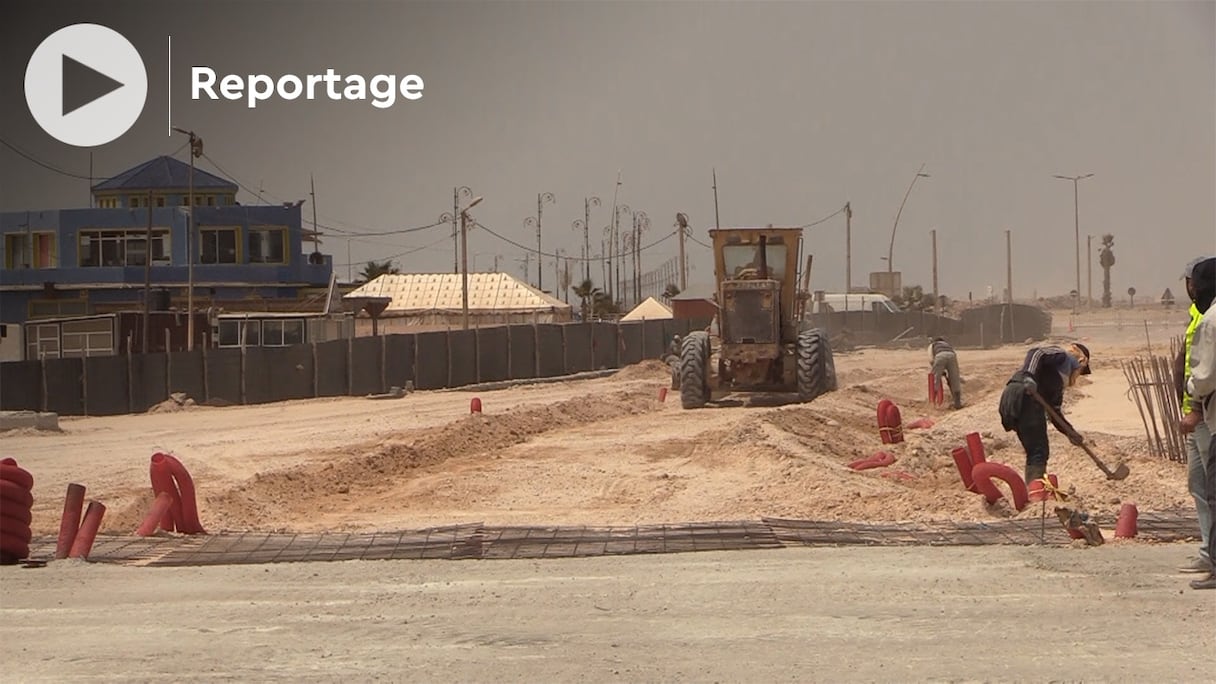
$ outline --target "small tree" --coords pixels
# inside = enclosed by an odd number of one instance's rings
[[[360,275],[364,282],[370,282],[381,275],[392,274],[399,274],[399,269],[390,259],[383,262],[378,262],[371,260],[366,263]]]
[[[681,290],[675,283],[668,283],[662,294],[662,298],[668,301],[680,294]]]
[[[593,283],[590,279],[586,279],[573,288],[575,294],[580,300],[580,310],[584,321],[590,316],[593,304],[602,294],[599,288],[595,287]]]
[[[917,285],[903,287],[902,292],[891,299],[902,309],[909,311],[930,311],[934,309],[935,303],[934,298],[931,293],[925,293],[923,286]]]

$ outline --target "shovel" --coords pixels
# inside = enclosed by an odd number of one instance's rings
[[[1125,463],[1119,463],[1113,471],[1101,460],[1100,460],[1083,440],[1080,446],[1105,474],[1108,480],[1123,480],[1127,478],[1130,473],[1129,469]],[[1030,393],[1041,405],[1056,425],[1063,425],[1064,423],[1059,414],[1035,391],[1031,389]]]

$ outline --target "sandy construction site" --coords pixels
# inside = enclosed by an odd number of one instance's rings
[[[1066,412],[1108,462],[1126,461],[1133,474],[1122,482],[1109,482],[1086,456],[1053,432],[1051,470],[1099,520],[1110,543],[879,548],[848,546],[552,559],[353,561],[141,568],[64,559],[38,569],[0,568],[0,640],[24,682],[120,676],[139,680],[446,681],[761,681],[1052,680],[1203,681],[1216,604],[1175,571],[1197,545],[1113,539],[1115,515],[1124,501],[1136,501],[1142,516],[1155,510],[1194,515],[1182,465],[1147,456],[1144,429],[1117,361],[1145,353],[1145,332],[1159,354],[1177,330],[1179,315],[1146,312],[1134,326],[1092,315],[1071,333],[1094,350],[1094,372],[1066,397]],[[228,531],[355,532],[410,530],[461,523],[532,526],[618,525],[781,518],[851,521],[998,521],[1041,514],[1033,504],[1021,513],[964,491],[949,452],[972,430],[982,433],[988,459],[1022,467],[1022,450],[996,417],[996,394],[1023,357],[1025,345],[961,351],[965,409],[933,409],[926,401],[927,350],[867,349],[836,354],[841,389],[804,406],[762,399],[684,412],[674,394],[658,401],[669,376],[656,361],[629,367],[609,377],[481,391],[422,392],[387,401],[349,398],[230,408],[190,407],[122,417],[63,419],[61,433],[7,433],[2,448],[36,476],[33,532],[53,544],[66,485],[78,481],[108,507],[100,535],[130,535],[151,503],[148,458],[157,449],[178,454],[197,482],[201,520],[211,534]],[[874,407],[883,396],[898,401],[905,423],[924,416],[937,421],[929,430],[908,430],[905,444],[882,447]],[[899,458],[890,468],[852,472],[844,464],[884,447]],[[483,414],[469,415],[473,397],[482,400]]]
[[[872,348],[836,354],[840,389],[806,405],[783,403],[780,397],[744,395],[701,410],[681,410],[676,392],[660,402],[659,391],[669,380],[663,364],[647,361],[603,378],[516,386],[507,389],[417,392],[400,399],[336,398],[244,407],[189,407],[129,416],[61,419],[62,432],[6,434],[5,449],[36,475],[34,534],[57,533],[65,486],[76,481],[108,507],[101,534],[130,534],[151,504],[148,457],[157,450],[175,454],[188,467],[198,487],[200,516],[208,531],[380,531],[474,522],[492,525],[618,525],[779,518],[857,521],[979,521],[1041,514],[1036,506],[1017,513],[1002,501],[993,507],[963,489],[950,453],[972,431],[981,433],[988,459],[1022,470],[1023,454],[1014,434],[1002,431],[996,409],[997,395],[1025,352],[1026,344],[960,352],[965,407],[958,412],[930,406],[926,393],[927,352],[920,345],[906,349]],[[1142,512],[1191,509],[1183,465],[1147,456],[1144,429],[1119,363],[1153,345],[1163,354],[1183,314],[1148,311],[1080,315],[1069,333],[1067,312],[1056,313],[1060,339],[1087,339],[1094,352],[1094,372],[1066,395],[1065,411],[1106,462],[1126,461],[1134,475],[1123,482],[1109,482],[1083,453],[1053,431],[1050,470],[1109,529],[1122,502],[1134,501]],[[882,397],[897,402],[905,424],[925,416],[936,422],[931,429],[907,430],[904,444],[881,445],[874,409]],[[854,473],[845,464],[884,449],[899,459],[890,467]],[[470,399],[481,400],[483,413],[470,414]]]

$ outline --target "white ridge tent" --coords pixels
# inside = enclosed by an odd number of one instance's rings
[[[423,326],[427,327],[460,326],[463,318],[461,274],[456,273],[437,274],[390,274],[382,275],[347,294],[346,298],[387,296],[393,298],[380,316],[381,324],[388,324],[388,328]],[[468,306],[471,323],[475,326],[567,322],[571,320],[571,306],[505,273],[468,273]]]
[[[662,303],[652,297],[649,297],[619,320],[624,321],[661,320],[673,318],[672,310]]]

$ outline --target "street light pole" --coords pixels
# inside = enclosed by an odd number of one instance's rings
[[[195,205],[193,192],[194,170],[195,166],[194,159],[202,155],[203,141],[192,131],[179,128],[173,130],[189,136],[190,154],[190,164],[188,198],[189,211],[186,241],[188,270],[187,305],[187,350],[192,351],[194,347],[194,307],[193,303],[194,287],[193,267],[194,263]],[[146,246],[150,256],[151,245]],[[172,351],[166,348],[166,352]]]
[[[930,177],[929,174],[922,172],[926,164],[922,163],[907,190],[902,200],[893,224],[892,232],[887,260],[888,268],[888,273],[893,273],[893,250],[897,226],[903,209],[915,183],[921,177]]]
[[[1092,177],[1094,173],[1084,174],[1085,175],[1069,176],[1056,174],[1052,177],[1070,181],[1074,184],[1074,214],[1075,258],[1075,290],[1078,299],[1081,293],[1080,282],[1080,259],[1079,236],[1079,196],[1078,185],[1080,180],[1086,179]]]
[[[600,207],[601,201],[597,196],[585,197],[585,214],[582,225],[584,241],[584,280],[591,280],[591,275],[590,264],[591,256],[589,238],[589,232],[590,210],[592,206]]]
[[[467,243],[467,231],[468,211],[484,199],[480,196],[473,199],[467,207],[460,212],[460,249],[462,284],[462,309],[463,329],[467,331],[469,327],[468,292],[468,266]]]
[[[453,272],[459,272],[459,251],[457,241],[457,219],[461,215],[460,200],[462,196],[468,199],[472,199],[472,192],[470,188],[466,186],[459,186],[454,188],[453,211],[451,215],[452,229],[452,236],[454,248],[454,268]]]

